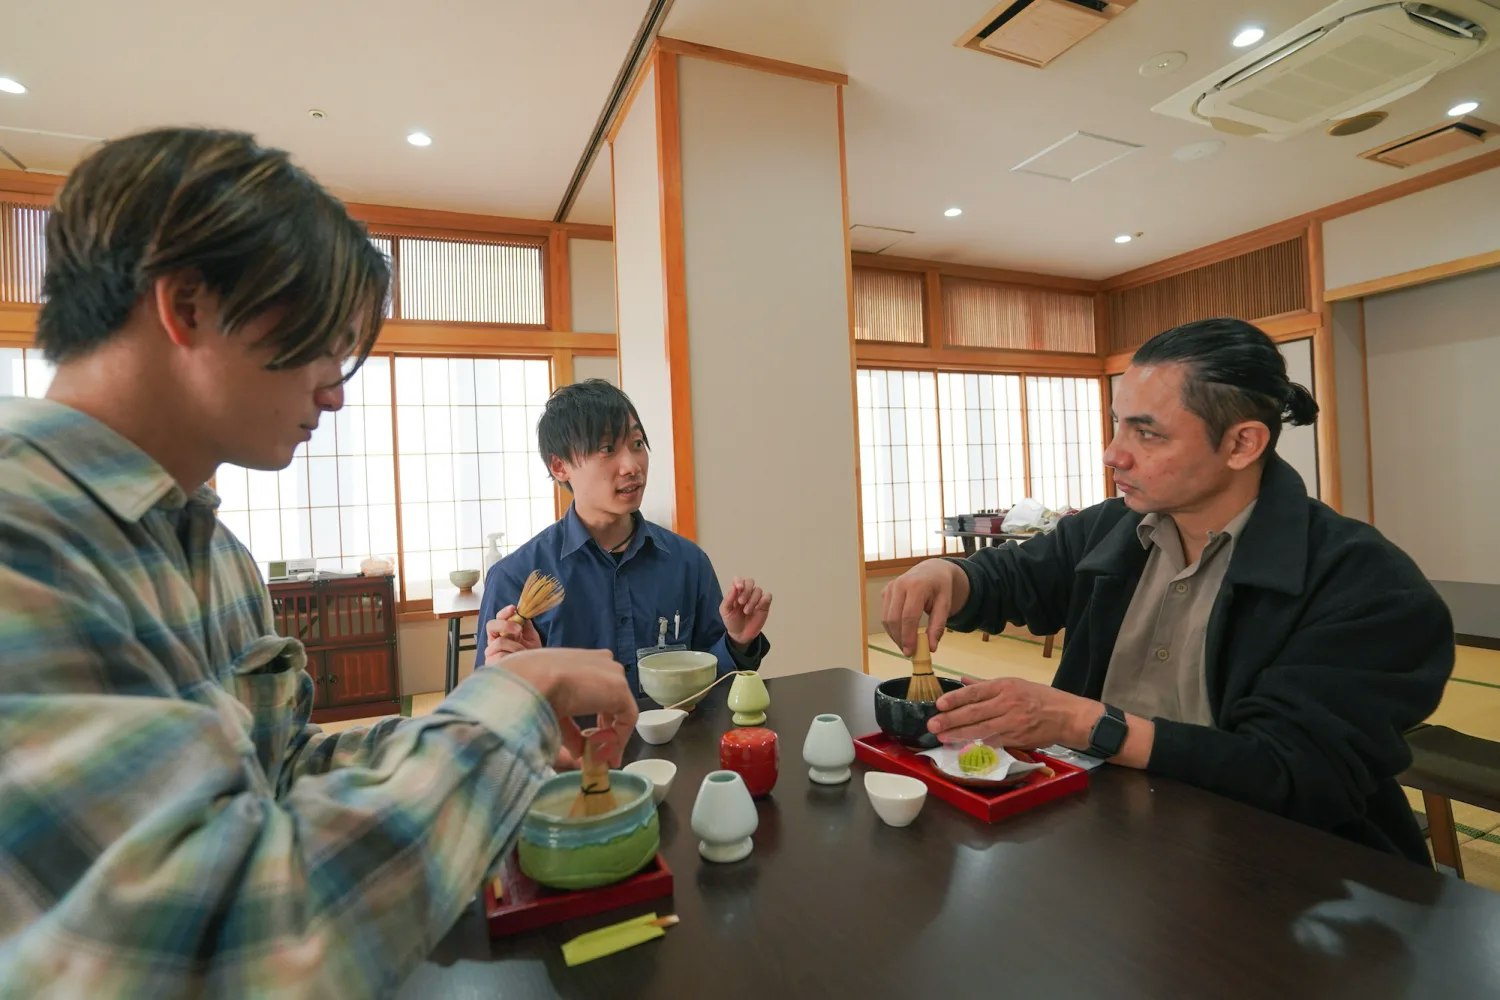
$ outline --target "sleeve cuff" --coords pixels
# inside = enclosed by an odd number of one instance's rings
[[[738,650],[735,642],[726,635],[725,645],[737,669],[748,670],[756,670],[770,648],[770,641],[763,632],[755,638],[748,646],[743,653]]]
[[[457,686],[451,694],[439,705],[434,714],[450,714],[473,720],[496,734],[509,749],[541,771],[553,764],[561,739],[560,727],[552,708],[533,687],[512,673],[498,667],[481,667]]]

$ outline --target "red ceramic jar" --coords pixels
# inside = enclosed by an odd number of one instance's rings
[[[724,734],[720,744],[720,766],[740,774],[753,798],[769,795],[778,777],[779,751],[777,733],[762,727],[736,728]]]

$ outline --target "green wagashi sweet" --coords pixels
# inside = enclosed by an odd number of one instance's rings
[[[980,743],[975,743],[964,749],[960,754],[958,760],[959,767],[965,774],[978,775],[994,770],[999,765],[999,759],[995,751],[987,745]]]

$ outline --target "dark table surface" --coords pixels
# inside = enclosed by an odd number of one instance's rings
[[[759,802],[760,824],[750,858],[727,866],[701,862],[688,821],[699,783],[717,764],[717,739],[729,726],[725,683],[712,691],[669,744],[654,748],[633,737],[626,758],[663,757],[678,763],[677,779],[660,811],[664,853],[675,874],[675,896],[491,942],[478,902],[467,912],[404,987],[402,996],[436,998],[551,997],[756,997],[1060,997],[1500,997],[1500,895],[1176,782],[1107,765],[1092,772],[1089,791],[989,826],[931,796],[912,827],[883,826],[866,799],[858,761],[852,782],[832,788],[811,784],[801,760],[801,742],[815,713],[840,712],[855,737],[874,730],[871,677],[844,669],[769,679],[769,726],[781,735],[781,776],[771,796]],[[652,910],[682,917],[664,938],[570,970],[558,946],[579,933]]]

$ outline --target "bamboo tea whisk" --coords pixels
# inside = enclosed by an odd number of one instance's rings
[[[558,606],[564,599],[565,591],[560,581],[553,577],[534,570],[528,576],[516,606],[515,619],[522,622],[529,621]]]
[[[916,702],[935,702],[943,693],[939,682],[933,671],[928,636],[925,627],[919,625],[916,638],[916,650],[911,659],[913,670],[912,675],[907,691],[907,699]]]
[[[610,788],[610,770],[605,748],[611,742],[613,734],[607,730],[592,728],[583,731],[584,747],[581,765],[581,788],[568,813],[568,818],[583,818],[601,815],[615,810],[619,804]]]

